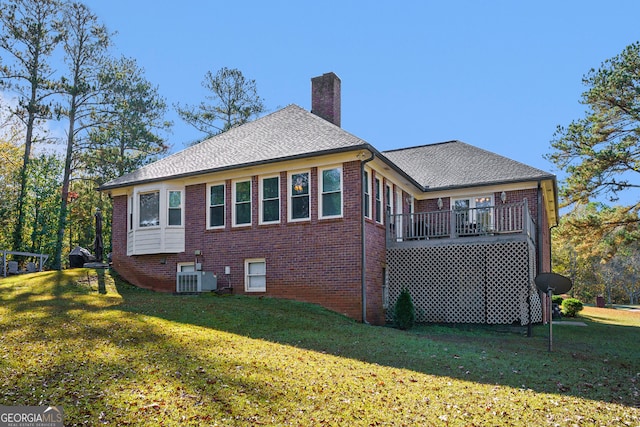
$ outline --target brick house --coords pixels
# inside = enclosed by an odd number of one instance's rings
[[[234,293],[286,298],[316,303],[361,321],[383,325],[402,287],[411,291],[421,321],[486,323],[541,322],[542,301],[532,281],[537,273],[550,270],[550,227],[558,222],[556,176],[458,141],[380,152],[369,143],[340,128],[340,80],[334,73],[328,73],[312,79],[312,112],[293,104],[148,165],[103,185],[100,190],[108,193],[113,201],[112,236],[112,267],[127,280],[140,287],[169,292],[226,288]]]

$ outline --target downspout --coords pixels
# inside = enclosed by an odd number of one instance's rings
[[[537,274],[542,273],[542,260],[541,260],[543,240],[542,229],[542,211],[543,207],[542,192],[541,181],[538,181],[537,188],[537,210],[536,214],[537,228],[536,232],[537,236],[536,252],[537,260]]]
[[[542,269],[541,255],[542,253],[541,247],[543,243],[542,240],[542,208],[543,210],[542,201],[542,194],[541,181],[538,181],[537,185],[536,222],[536,275],[540,274]],[[529,321],[527,329],[527,336],[532,337],[532,309],[531,292],[529,289],[528,294],[528,299]]]
[[[560,225],[558,224],[556,224],[550,227],[549,228],[549,247],[550,263],[550,267],[549,271],[552,272],[553,272],[553,268],[552,249],[552,230]]]
[[[361,295],[362,311],[362,323],[369,324],[366,320],[367,311],[366,308],[367,301],[366,292],[366,239],[365,224],[366,226],[365,215],[366,202],[365,191],[365,164],[371,161],[375,158],[375,153],[371,151],[371,156],[367,159],[361,160],[360,168],[361,176],[361,289],[362,297]],[[364,151],[357,156],[360,158],[364,158]]]

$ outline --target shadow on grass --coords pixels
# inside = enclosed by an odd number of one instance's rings
[[[269,298],[204,294],[197,296],[158,294],[116,281],[118,291],[124,300],[119,309],[226,332],[380,365],[462,380],[534,390],[538,392],[563,394],[638,407],[636,380],[640,372],[636,359],[640,346],[637,339],[638,328],[598,324],[585,319],[589,327],[578,328],[564,325],[554,328],[554,352],[548,352],[549,333],[547,325],[535,325],[532,338],[525,337],[526,329],[498,326],[460,325],[456,326],[424,325],[407,332],[385,327],[367,326],[315,305]]]
[[[162,415],[162,408],[169,404],[156,396],[167,395],[166,400],[171,402],[171,407],[183,410],[178,418],[181,425],[204,425],[210,423],[210,413],[241,417],[243,401],[248,400],[269,402],[274,413],[290,404],[291,398],[280,394],[273,386],[259,381],[256,377],[277,375],[269,366],[251,366],[251,376],[242,377],[237,374],[238,362],[233,359],[211,356],[216,350],[186,345],[180,339],[180,324],[164,327],[148,318],[172,320],[173,311],[163,313],[164,309],[175,305],[176,300],[167,295],[156,294],[121,284],[117,286],[120,296],[116,300],[107,290],[107,273],[99,270],[93,278],[76,280],[76,285],[71,285],[55,276],[49,277],[50,285],[39,292],[29,290],[28,283],[5,299],[0,290],[5,307],[13,315],[0,319],[0,325],[5,339],[0,348],[0,381],[3,391],[0,397],[0,405],[64,405],[67,422],[81,424],[89,420],[93,426],[99,423],[115,425],[137,423],[142,419],[153,420]],[[99,301],[107,295],[112,297],[102,305]],[[230,342],[218,342],[221,347],[228,347]],[[112,396],[118,396],[119,401],[112,400]],[[6,350],[13,359],[7,359]]]
[[[219,412],[231,414],[241,412],[238,391],[269,403],[275,411],[290,404],[283,391],[258,379],[276,375],[268,365],[252,366],[252,376],[237,376],[237,361],[229,357],[215,357],[216,347],[225,348],[235,345],[230,338],[217,338],[220,342],[203,341],[209,354],[180,342],[180,328],[163,330],[151,319],[162,319],[177,325],[189,325],[399,369],[479,383],[529,389],[540,392],[561,394],[631,406],[638,405],[636,382],[639,369],[635,356],[638,352],[638,328],[604,325],[587,320],[588,328],[554,328],[554,353],[547,352],[548,332],[547,326],[535,326],[532,339],[518,333],[499,332],[494,328],[463,326],[422,326],[406,332],[384,327],[367,326],[312,304],[267,298],[205,294],[198,296],[180,296],[157,293],[127,285],[112,272],[99,270],[76,277],[76,286],[68,285],[61,274],[52,273],[50,288],[40,291],[29,286],[4,299],[9,310],[30,315],[20,323],[0,323],[3,335],[21,327],[29,343],[63,341],[69,345],[68,351],[36,362],[36,378],[21,377],[8,387],[2,402],[6,404],[19,393],[32,393],[21,404],[38,404],[38,396],[46,395],[54,405],[57,397],[73,404],[74,417],[96,412],[95,405],[101,405],[124,384],[135,384],[126,411],[154,411],[156,403],[145,398],[145,389],[162,388],[180,390],[188,407],[204,403],[215,406]],[[82,354],[100,354],[99,360],[86,360]],[[147,358],[143,366],[140,361],[141,354]],[[78,376],[87,379],[79,385]]]

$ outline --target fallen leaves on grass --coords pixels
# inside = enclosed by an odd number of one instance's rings
[[[108,274],[87,279],[85,275],[53,275],[15,288],[10,281],[0,282],[0,330],[4,334],[0,346],[0,404],[57,404],[64,406],[67,424],[120,425],[429,425],[446,423],[454,425],[485,425],[488,419],[515,425],[602,423],[614,419],[637,425],[637,410],[627,403],[637,400],[637,394],[626,395],[626,384],[636,385],[635,375],[619,375],[615,369],[603,371],[600,359],[621,363],[615,355],[593,355],[593,366],[579,360],[586,373],[571,365],[572,353],[551,355],[549,365],[577,371],[581,376],[561,380],[533,357],[549,359],[538,341],[490,335],[457,336],[444,346],[434,340],[389,329],[361,325],[315,306],[269,299],[203,297],[190,299],[142,291],[117,282]],[[99,279],[105,284],[106,294],[99,294],[96,287]],[[588,383],[583,376],[598,372],[599,378]],[[599,383],[607,384],[609,394],[604,395]]]

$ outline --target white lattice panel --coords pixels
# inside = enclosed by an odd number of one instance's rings
[[[531,304],[532,322],[542,322],[542,302],[535,283],[536,271],[536,262],[534,254],[535,254],[535,248],[533,242],[529,241],[529,253],[532,254],[529,258],[529,266],[530,276],[529,287],[529,291],[531,295]]]
[[[535,270],[535,253],[527,241],[511,241],[502,243],[454,245],[387,249],[387,266],[389,274],[389,297],[390,307],[387,320],[392,320],[392,308],[402,289],[407,288],[410,292],[416,309],[417,321],[423,322],[510,324],[516,322],[528,324],[528,301],[531,294],[532,310],[532,321],[541,322],[540,302],[533,281]]]

